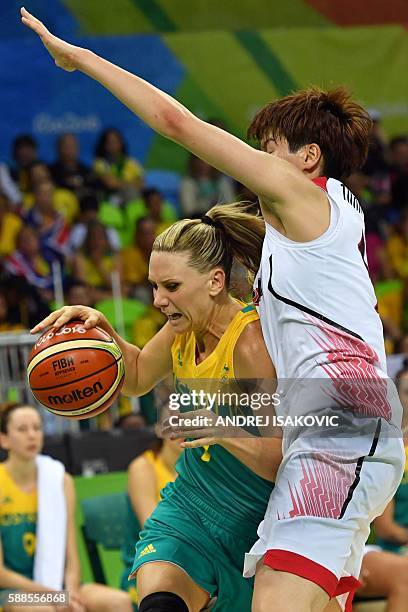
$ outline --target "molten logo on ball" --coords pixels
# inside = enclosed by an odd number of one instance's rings
[[[76,320],[67,323],[59,330],[49,329],[37,340],[29,357],[27,367],[27,375],[34,398],[55,415],[78,419],[89,418],[101,413],[109,408],[119,395],[124,379],[124,362],[120,348],[112,337],[105,331],[97,327],[86,329],[82,321]]]
[[[87,386],[82,389],[78,388],[69,393],[62,395],[52,395],[48,396],[48,401],[51,406],[59,404],[70,404],[73,402],[80,401],[93,395],[98,392],[103,390],[102,382],[98,381],[92,386]]]

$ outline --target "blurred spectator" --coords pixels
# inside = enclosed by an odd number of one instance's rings
[[[41,249],[49,264],[57,258],[61,263],[67,252],[69,233],[69,228],[63,216],[57,212],[54,206],[54,185],[50,182],[46,181],[42,181],[35,187],[34,196],[34,205],[24,216],[24,220],[27,225],[36,229],[40,237]]]
[[[0,190],[15,208],[20,205],[22,201],[22,196],[20,191],[16,184],[12,178],[9,169],[6,164],[0,164]]]
[[[102,202],[99,212],[99,219],[107,226],[116,229],[119,235],[122,248],[128,247],[133,243],[135,228],[138,221],[142,218],[148,216],[152,217],[157,225],[156,228],[156,235],[162,231],[176,220],[177,216],[173,206],[168,202],[164,201],[161,192],[156,189],[146,189],[142,191],[142,196],[132,200],[122,207],[118,207],[110,202]]]
[[[35,229],[28,226],[23,226],[20,231],[17,237],[16,249],[5,261],[5,269],[14,276],[22,277],[27,283],[38,290],[45,301],[49,301],[53,298],[52,293],[53,281],[50,267],[43,255],[41,251],[39,238]]]
[[[392,190],[392,198],[393,206],[398,209],[401,209],[408,206],[408,136],[404,135],[393,138],[390,143],[391,178]]]
[[[29,187],[28,169],[33,162],[37,160],[37,144],[33,137],[27,134],[23,134],[16,137],[13,143],[13,158],[14,164],[12,168],[11,175],[14,180],[17,184],[20,190],[24,193],[28,191]]]
[[[362,170],[365,175],[371,176],[381,174],[388,172],[389,167],[388,152],[388,145],[387,138],[383,129],[381,121],[382,120],[381,113],[375,109],[369,109],[369,113],[372,120],[372,126],[369,149],[366,161]]]
[[[98,220],[99,202],[95,195],[87,194],[82,197],[80,201],[80,213],[76,224],[71,229],[69,241],[69,248],[71,251],[75,251],[82,247],[86,237],[87,229],[89,222]],[[107,235],[110,247],[114,251],[118,251],[120,248],[120,241],[118,233],[113,227],[106,227]]]
[[[79,204],[76,195],[68,189],[56,187],[52,181],[50,169],[45,163],[38,161],[31,164],[28,171],[29,181],[29,191],[24,196],[24,208],[29,209],[35,204],[35,194],[38,187],[43,183],[52,184],[53,188],[52,195],[53,208],[60,213],[66,219],[68,223],[72,223],[79,211]]]
[[[66,305],[78,305],[78,304],[90,307],[94,307],[95,303],[93,299],[92,292],[90,292],[88,286],[74,281],[70,281],[72,282],[65,288],[65,299]]]
[[[27,282],[23,276],[15,276],[5,270],[5,274],[0,285],[0,291],[7,297],[8,309],[8,323],[18,326],[22,325],[26,329],[30,329],[40,320],[50,313],[50,309],[46,301],[43,300],[38,290]]]
[[[148,277],[149,261],[153,245],[156,235],[156,229],[154,221],[148,217],[144,217],[137,222],[135,232],[133,245],[122,250],[123,276],[123,281],[126,288],[126,293],[146,303],[150,304],[152,300],[152,295],[151,288],[148,282]]]
[[[114,427],[124,430],[135,430],[142,429],[146,427],[146,418],[141,414],[129,413],[119,417],[114,423]]]
[[[12,321],[10,317],[10,312],[9,304],[7,298],[7,293],[5,289],[0,289],[0,332],[5,332],[18,331],[24,329],[24,326],[18,323],[17,324]]]
[[[79,144],[77,139],[73,134],[65,133],[60,136],[57,141],[57,158],[50,168],[53,180],[57,186],[70,190],[76,193],[78,197],[82,194],[90,178],[90,169],[79,160]]]
[[[398,353],[408,355],[408,335],[403,335],[405,336],[402,336],[400,341],[397,347],[396,346],[397,350]],[[408,410],[408,400],[407,402],[407,412]],[[408,384],[406,390],[408,391]],[[407,400],[408,398],[408,393],[407,395]]]
[[[386,245],[388,258],[394,272],[399,278],[404,279],[408,278],[408,211],[404,211],[399,221],[395,226],[393,231],[388,240]]]
[[[127,149],[122,135],[117,129],[111,128],[107,128],[101,135],[96,147],[95,154],[94,172],[99,179],[105,191],[108,196],[117,196],[121,202],[137,197],[143,184],[143,168],[136,160],[128,156]]]
[[[106,228],[98,221],[92,221],[88,223],[86,237],[81,250],[73,256],[73,276],[75,280],[86,285],[92,289],[91,293],[93,302],[112,297],[112,274],[115,270],[121,274],[121,258],[119,254],[113,253],[109,243]]]
[[[388,278],[393,278],[392,269],[388,262],[385,252],[385,241],[384,241],[376,223],[372,221],[369,216],[366,220],[366,247],[368,266],[370,276],[373,283]]]
[[[145,212],[144,216],[148,216],[155,222],[156,226],[155,231],[156,235],[161,233],[177,220],[177,217],[174,208],[169,203],[164,201],[162,194],[159,190],[153,188],[149,189],[145,189],[142,193],[143,200],[145,205]]]
[[[194,218],[203,215],[213,204],[232,202],[235,198],[235,194],[232,182],[229,178],[221,174],[206,162],[191,153],[188,166],[188,175],[182,178],[180,194],[182,212],[184,217]]]
[[[12,212],[11,213],[9,203],[5,194],[0,191],[0,258],[8,255],[14,251],[16,247],[16,239],[19,231],[20,231],[22,224],[21,218]]]

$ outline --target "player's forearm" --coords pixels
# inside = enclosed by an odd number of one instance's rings
[[[272,482],[275,480],[277,470],[281,459],[280,452],[275,442],[270,440],[268,441],[263,438],[252,436],[246,432],[245,437],[229,438],[223,438],[218,443],[220,444],[246,466],[259,476]]]
[[[48,588],[33,580],[29,579],[22,575],[18,573],[3,567],[0,571],[0,589],[22,589],[28,591],[52,591],[53,589]]]
[[[100,57],[89,50],[76,48],[75,66],[81,71],[97,81],[106,88],[147,124],[162,135],[175,140],[179,131],[179,126],[184,117],[190,114],[188,110],[173,98],[144,80]]]
[[[119,346],[123,355],[125,370],[125,377],[122,392],[124,395],[131,396],[140,395],[138,388],[138,380],[137,365],[138,359],[141,349],[136,346],[131,344],[123,339],[123,338],[113,330],[111,334]]]
[[[375,521],[375,529],[376,535],[382,539],[395,544],[402,545],[406,545],[408,542],[408,530],[393,521],[385,524],[383,522],[379,522]]]

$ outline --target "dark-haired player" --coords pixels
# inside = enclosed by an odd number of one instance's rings
[[[370,521],[381,512],[395,491],[403,472],[404,458],[400,432],[400,405],[389,398],[381,320],[375,309],[375,297],[366,266],[363,216],[358,201],[339,181],[359,168],[365,159],[371,124],[368,114],[340,88],[327,92],[314,88],[279,100],[260,110],[249,131],[262,143],[260,152],[230,134],[193,116],[183,105],[145,81],[104,60],[88,50],[73,46],[53,36],[40,22],[23,9],[22,22],[37,33],[59,67],[71,72],[77,68],[102,84],[152,128],[186,148],[221,171],[237,179],[259,196],[266,227],[262,261],[256,284],[263,334],[280,379],[285,379],[282,407],[285,415],[301,410],[310,416],[340,415],[344,426],[341,439],[334,427],[317,440],[305,429],[287,428],[284,433],[284,457],[265,519],[259,530],[259,539],[247,559],[246,574],[251,575],[257,566],[253,612],[321,612],[331,597],[337,596],[341,607],[350,610]]]

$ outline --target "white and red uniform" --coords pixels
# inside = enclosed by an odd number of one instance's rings
[[[264,557],[264,563],[277,570],[295,573],[318,584],[331,596],[339,596],[339,604],[350,611],[352,596],[357,585],[364,545],[369,533],[369,525],[393,496],[402,476],[405,461],[400,429],[401,408],[395,388],[387,377],[382,325],[376,309],[375,293],[367,270],[363,213],[357,199],[340,181],[321,177],[314,182],[327,192],[331,210],[330,227],[318,239],[305,243],[292,242],[267,224],[260,269],[254,283],[254,301],[258,306],[264,338],[277,372],[281,404],[275,408],[277,415],[343,415],[346,424],[339,431],[334,426],[320,433],[297,427],[284,427],[283,459],[265,517],[258,530],[259,539],[246,556],[244,575],[253,575],[257,561]]]

